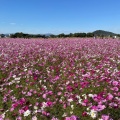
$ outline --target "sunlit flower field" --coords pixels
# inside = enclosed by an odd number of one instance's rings
[[[120,40],[114,39],[90,39],[86,38],[82,39],[78,38],[54,39],[9,39],[0,39],[0,120],[116,120],[120,119]]]

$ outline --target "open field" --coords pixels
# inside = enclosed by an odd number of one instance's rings
[[[64,39],[47,39],[41,40],[37,39],[12,39],[0,39],[0,120],[94,120],[116,120],[120,119],[120,41],[113,39],[81,39],[77,38],[71,39],[68,38]]]

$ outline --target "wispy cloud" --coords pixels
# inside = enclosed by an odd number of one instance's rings
[[[13,22],[11,23],[9,24],[11,25],[15,25],[17,24]]]

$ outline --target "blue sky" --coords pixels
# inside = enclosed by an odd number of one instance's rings
[[[120,0],[0,0],[0,33],[13,33],[17,32],[34,33],[42,33],[40,34],[47,33],[51,33],[55,34],[64,33],[86,32],[93,32],[91,31],[102,29],[100,30],[105,30],[117,33],[120,33]]]

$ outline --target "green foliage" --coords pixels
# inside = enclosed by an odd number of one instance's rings
[[[9,37],[14,38],[48,38],[44,35],[38,34],[26,34],[21,32],[19,33],[11,34],[11,36]]]

